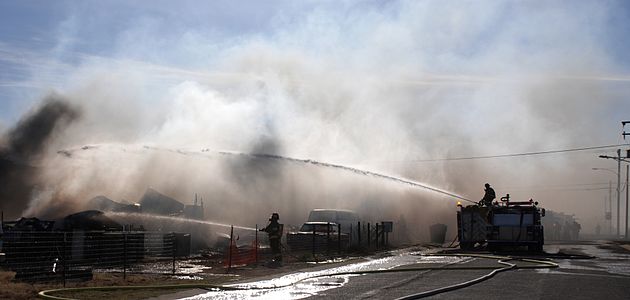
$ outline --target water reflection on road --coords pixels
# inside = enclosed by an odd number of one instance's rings
[[[630,254],[618,251],[611,251],[609,248],[613,247],[614,243],[606,242],[599,243],[583,242],[582,243],[576,242],[575,245],[556,244],[546,245],[546,251],[550,253],[555,253],[568,250],[581,254],[589,255],[594,257],[594,259],[586,260],[566,260],[558,259],[557,262],[560,268],[556,270],[550,269],[541,269],[536,271],[540,273],[562,273],[567,270],[576,270],[597,271],[606,272],[610,274],[625,276],[630,276],[630,264],[627,263],[630,261]]]
[[[389,257],[382,258],[316,271],[294,273],[268,280],[239,284],[231,285],[231,287],[237,287],[247,289],[236,291],[214,291],[194,296],[186,299],[202,300],[203,299],[247,299],[251,298],[270,299],[299,299],[309,297],[330,289],[340,287],[347,283],[354,276],[361,276],[359,275],[341,275],[322,277],[316,277],[321,275],[334,274],[344,272],[351,272],[373,270],[383,270],[411,264],[424,263],[441,263],[439,264],[452,263],[462,259],[455,257],[418,256],[417,253],[401,252]]]

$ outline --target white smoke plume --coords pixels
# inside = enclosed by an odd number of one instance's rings
[[[269,19],[263,31],[209,31],[168,22],[152,15],[141,18],[115,33],[113,49],[105,55],[76,54],[78,63],[49,66],[51,74],[64,73],[63,79],[46,80],[34,75],[32,81],[57,91],[71,104],[81,108],[82,116],[54,139],[41,165],[41,186],[24,214],[30,215],[62,214],[81,207],[81,202],[97,195],[135,202],[148,186],[186,202],[196,193],[205,196],[209,218],[246,226],[264,222],[269,213],[279,211],[284,221],[296,224],[304,220],[309,209],[321,207],[351,208],[372,215],[373,220],[397,219],[402,215],[414,225],[442,222],[454,226],[455,199],[368,177],[312,166],[216,155],[217,151],[262,153],[312,159],[398,175],[434,185],[479,200],[484,182],[490,182],[500,194],[511,193],[514,198],[534,198],[550,209],[576,214],[587,227],[603,222],[603,191],[548,191],[549,186],[608,181],[608,177],[590,170],[595,166],[612,167],[597,159],[594,151],[575,154],[449,162],[413,162],[418,159],[510,153],[618,143],[619,122],[630,109],[627,97],[629,77],[622,73],[606,42],[614,38],[600,32],[616,8],[609,2],[550,3],[487,1],[451,1],[341,2],[320,3],[274,3],[279,9],[261,12]],[[60,37],[77,37],[89,17],[107,24],[94,7],[77,7],[60,29]],[[183,149],[199,156],[147,149],[145,145],[166,149]],[[75,149],[94,144],[89,150],[76,150],[70,158],[56,152],[62,149]],[[173,8],[173,14],[194,12],[194,8]],[[60,52],[71,47],[60,43]]]

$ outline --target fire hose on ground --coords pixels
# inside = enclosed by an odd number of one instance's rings
[[[516,258],[508,256],[483,255],[479,254],[426,254],[422,256],[449,256],[496,259],[498,263],[505,266],[499,268],[495,266],[453,266],[447,265],[436,267],[422,267],[374,270],[367,270],[322,274],[303,278],[287,284],[262,287],[248,287],[230,286],[207,284],[186,284],[164,285],[123,286],[80,287],[45,290],[38,293],[39,297],[44,299],[67,300],[73,300],[73,298],[68,298],[52,295],[65,292],[98,291],[130,290],[153,289],[163,290],[184,289],[192,289],[197,288],[212,291],[232,291],[265,290],[275,289],[289,287],[304,281],[317,278],[351,275],[360,275],[407,272],[432,271],[438,270],[442,271],[459,270],[492,270],[491,272],[480,277],[464,282],[432,290],[409,295],[397,299],[417,299],[435,295],[446,292],[467,287],[489,279],[501,272],[518,269],[532,269],[557,268],[558,264],[547,260],[543,260],[526,258]],[[520,261],[530,263],[530,265],[520,266],[507,261]]]

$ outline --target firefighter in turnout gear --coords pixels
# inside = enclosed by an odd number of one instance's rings
[[[496,197],[495,191],[494,190],[490,185],[489,183],[485,183],[485,193],[483,198],[479,201],[479,205],[482,206],[488,206],[486,207],[492,206],[492,202]]]
[[[279,214],[274,212],[269,220],[269,224],[264,228],[260,229],[260,231],[267,232],[271,249],[274,256],[274,261],[278,262],[282,261],[281,249],[281,245],[280,241],[282,236],[283,230],[283,224],[279,224]]]

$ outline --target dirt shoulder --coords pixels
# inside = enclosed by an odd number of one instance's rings
[[[143,274],[136,275],[132,274],[123,279],[122,274],[106,273],[94,273],[92,280],[84,282],[68,282],[65,287],[90,287],[113,286],[163,285],[172,284],[200,283],[196,280],[174,278],[169,277],[171,276]],[[15,272],[7,271],[0,271],[0,299],[38,299],[37,294],[43,290],[58,289],[63,288],[63,283],[30,283],[14,281]],[[148,297],[155,296],[146,291],[140,295],[134,295],[128,291],[116,293],[109,293],[99,292],[97,297],[90,293],[82,294],[80,299],[92,299],[108,297],[118,297],[121,295],[126,295],[121,299],[143,299]],[[213,278],[203,281],[210,284],[221,284],[225,282],[226,278]],[[60,293],[54,295],[65,297],[78,295],[78,293]],[[164,291],[160,291],[157,295],[164,293]],[[129,293],[129,297],[125,296]]]

